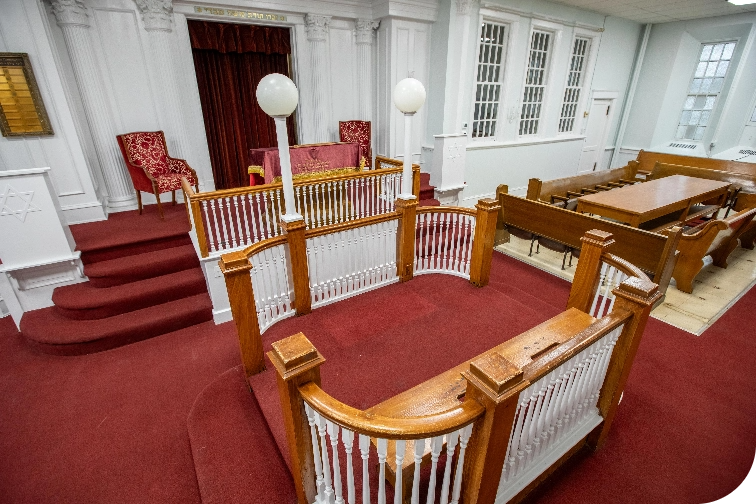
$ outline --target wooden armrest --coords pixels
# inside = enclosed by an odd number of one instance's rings
[[[604,185],[596,185],[595,188],[601,191],[607,191],[612,189],[611,187]]]
[[[582,193],[595,194],[599,192],[599,191],[592,189],[586,188],[582,188],[581,191]]]
[[[555,195],[551,195],[551,203],[554,203],[555,200],[565,202],[569,201],[569,198],[565,196]]]

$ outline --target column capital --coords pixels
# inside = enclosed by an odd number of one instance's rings
[[[65,25],[90,27],[89,15],[87,11],[87,7],[83,0],[52,0],[52,11],[55,16],[59,26],[67,26]]]
[[[142,15],[144,26],[146,31],[164,31],[171,32],[172,15],[173,11],[172,0],[134,0],[138,9]]]
[[[455,0],[457,14],[461,16],[469,15],[473,4],[478,3],[479,0]]]
[[[374,30],[378,28],[381,22],[368,19],[357,19],[355,24],[356,42],[358,44],[362,44],[371,45],[373,41]]]
[[[328,31],[331,19],[331,16],[323,16],[308,13],[305,17],[305,27],[308,40],[313,41],[325,41]]]

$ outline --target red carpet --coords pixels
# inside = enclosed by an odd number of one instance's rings
[[[257,461],[257,452],[270,459],[271,438],[265,438],[259,410],[244,396],[242,383],[218,389],[215,407],[197,401],[187,435],[187,417],[200,392],[240,362],[233,326],[207,323],[102,353],[63,358],[41,354],[26,346],[8,316],[0,322],[0,503],[127,502],[195,503],[208,494],[226,502],[252,502],[264,483],[276,481],[284,503],[291,488],[283,476]],[[742,323],[756,308],[756,291],[751,291],[700,338],[651,319],[614,426],[605,449],[579,458],[549,481],[532,502],[702,503],[721,498],[737,486],[751,466],[756,442],[756,407],[753,400],[756,378],[750,373],[756,354],[752,325]],[[527,319],[545,319],[563,310],[569,286],[560,280],[507,257],[495,254],[492,289],[475,289],[452,277],[442,290],[440,278],[426,275],[401,286],[421,307],[419,316],[382,295],[382,289],[313,312],[313,316],[283,321],[265,335],[268,341],[275,331],[303,330],[326,355],[323,374],[325,388],[343,398],[365,394],[352,404],[373,402],[405,388],[437,366],[444,370],[484,343],[470,327],[484,327],[502,339],[520,332]],[[408,318],[400,331],[392,321],[369,320],[387,340],[349,345],[348,334],[360,326],[317,321],[318,312],[333,310],[354,321],[380,306]],[[378,362],[396,365],[410,360],[419,368],[404,378],[386,370],[380,390],[369,389],[380,377],[373,373],[350,389],[344,374],[356,363],[373,370]],[[441,352],[433,334],[441,330],[459,337],[453,351]],[[513,326],[498,327],[490,318],[510,317]],[[506,297],[517,302],[504,313],[498,300]],[[447,329],[427,318],[442,317]],[[392,359],[372,353],[378,350],[393,355]],[[201,458],[198,446],[208,447]]]
[[[211,320],[212,308],[203,273],[188,234],[189,228],[185,207],[166,205],[165,220],[158,219],[154,205],[149,205],[141,216],[135,211],[114,214],[106,221],[71,226],[84,262],[84,272],[91,280],[87,282],[55,288],[52,299],[55,306],[26,313],[21,321],[21,329],[28,342],[44,352],[59,355],[78,355],[110,349]]]

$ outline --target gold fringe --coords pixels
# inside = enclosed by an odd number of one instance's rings
[[[298,180],[318,178],[338,175],[356,172],[363,169],[360,167],[345,167],[342,168],[324,171],[299,174],[293,174],[293,180]],[[279,176],[273,180],[273,183],[281,182],[281,177]]]
[[[248,167],[248,174],[256,174],[261,176],[264,177],[264,170],[262,166],[260,166],[252,165]]]

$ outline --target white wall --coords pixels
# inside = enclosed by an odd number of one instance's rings
[[[474,93],[480,21],[490,20],[505,23],[509,27],[507,55],[504,65],[503,86],[496,137],[492,139],[469,139],[467,147],[466,186],[460,197],[462,205],[472,205],[480,198],[493,196],[497,184],[508,183],[512,192],[523,193],[528,179],[534,177],[549,179],[572,175],[577,171],[582,146],[585,123],[582,112],[588,109],[592,90],[616,92],[619,97],[608,137],[610,146],[616,132],[623,100],[629,80],[642,25],[626,20],[606,17],[593,12],[544,1],[498,0],[479,4],[471,14],[472,28],[467,41],[449,40],[450,28],[445,36],[434,31],[432,82],[442,80],[435,74],[442,63],[435,64],[444,53],[435,45],[440,44],[446,47],[466,47],[469,68],[460,70],[470,77],[455,93],[462,98],[463,117],[472,129]],[[548,87],[538,135],[519,137],[519,117],[531,32],[534,27],[550,30],[554,34]],[[591,51],[583,73],[584,84],[574,130],[567,134],[557,132],[573,40],[576,35],[591,38]],[[439,130],[445,102],[438,98],[438,90],[432,90],[429,106],[424,162],[429,162],[433,147],[431,141],[433,135],[455,132]],[[441,2],[440,19],[444,20],[445,3]],[[451,84],[446,71],[447,98]],[[603,164],[607,165],[612,153],[606,153]],[[456,15],[454,5],[451,5],[451,18]],[[507,117],[511,111],[513,116],[511,122]]]
[[[705,42],[734,40],[738,43],[726,81],[702,141],[702,151],[709,155],[714,155],[737,145],[752,110],[753,83],[756,78],[756,55],[753,49],[756,20],[756,14],[743,14],[683,22],[667,23],[653,26],[639,80],[633,108],[629,116],[623,147],[630,149],[655,149],[664,147],[674,140],[675,132],[686,96],[689,83],[697,62],[701,44]],[[710,151],[711,142],[717,145]]]
[[[54,131],[53,136],[23,137],[0,137],[0,170],[16,170],[49,166],[51,179],[68,223],[72,223],[103,219],[105,215],[98,189],[98,179],[91,174],[100,169],[96,161],[86,156],[75,119],[75,104],[72,96],[77,93],[63,77],[65,63],[54,48],[54,39],[48,24],[44,4],[36,0],[16,0],[12,2],[3,2],[2,13],[0,17],[0,52],[28,52],[40,92]]]

